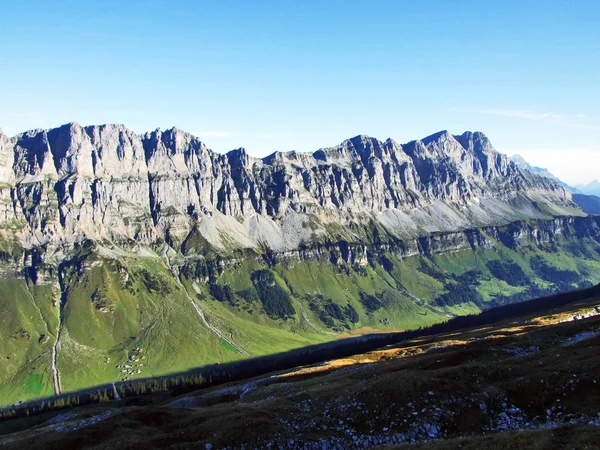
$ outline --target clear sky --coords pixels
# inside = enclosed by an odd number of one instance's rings
[[[401,143],[444,129],[456,134],[473,129],[485,132],[500,152],[522,154],[530,163],[548,168],[569,183],[587,182],[600,176],[600,0],[487,0],[255,1],[60,1],[0,0],[0,126],[9,136],[31,128],[48,128],[72,121],[86,124],[123,123],[138,132],[175,126],[200,136],[211,148],[221,152],[242,146],[257,157],[279,150],[315,151],[361,133],[384,139],[391,137]]]

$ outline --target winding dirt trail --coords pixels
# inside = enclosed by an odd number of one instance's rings
[[[112,384],[114,396],[114,400],[120,400],[121,398],[118,393],[115,383],[113,382]]]
[[[232,340],[228,338],[215,327],[209,323],[203,310],[200,308],[189,294],[187,289],[181,281],[177,272],[170,263],[167,257],[167,265],[169,269],[173,275],[176,281],[182,289],[186,297],[190,302],[205,325],[210,330],[217,336],[222,339],[233,347],[238,351],[247,357],[251,357],[252,355],[237,345]]]
[[[58,318],[58,326],[56,335],[56,339],[53,345],[52,350],[52,361],[53,383],[55,394],[57,396],[61,395],[62,391],[61,387],[60,374],[57,363],[58,351],[59,350],[60,338],[62,330],[62,304],[63,292],[60,280],[58,284],[59,290],[59,296],[57,312]]]
[[[60,376],[57,366],[57,356],[58,350],[59,338],[58,336],[52,349],[52,356],[51,360],[52,362],[51,366],[53,374],[53,384],[56,397],[61,395]]]
[[[300,306],[301,310],[302,316],[307,323],[315,330],[319,333],[327,335],[335,336],[337,334],[336,333],[325,331],[320,329],[311,322],[306,313],[304,306],[301,302],[298,302]]]
[[[448,313],[436,308],[433,306],[426,303],[425,301],[414,295],[404,287],[402,285],[400,290],[407,295],[418,305],[433,312],[444,316],[450,319],[456,317],[454,314]]]
[[[225,341],[241,353],[250,358],[251,354],[247,352],[237,345],[231,340],[226,337],[215,327],[208,322],[205,315],[203,310],[199,307],[189,294],[187,290],[181,281],[177,277],[177,282],[179,283],[183,290],[186,296],[204,323],[212,332]]]

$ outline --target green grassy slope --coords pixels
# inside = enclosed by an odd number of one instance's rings
[[[0,360],[0,398],[8,400],[19,399],[25,400],[53,393],[50,365],[51,349],[55,339],[57,321],[51,312],[52,299],[50,286],[39,286],[31,289],[24,279],[0,280],[0,342],[2,342]]]
[[[0,280],[0,405],[53,394],[52,350],[58,336],[56,364],[63,392],[117,380],[161,375],[203,365],[278,352],[333,339],[337,336],[368,331],[411,329],[446,320],[453,315],[473,313],[494,305],[535,297],[552,291],[573,289],[586,283],[600,283],[600,255],[596,241],[587,239],[542,245],[523,245],[516,251],[491,238],[491,248],[476,247],[443,255],[415,256],[403,259],[391,252],[370,257],[367,265],[312,260],[283,262],[272,267],[262,255],[250,252],[230,262],[210,250],[204,255],[169,261],[148,252],[147,256],[88,245],[58,267],[56,282],[35,284],[17,274]],[[198,312],[204,314],[208,327]]]
[[[307,359],[281,358],[279,365],[257,364],[263,369],[252,373],[239,366],[233,380],[225,376],[208,384],[192,376],[185,383],[171,380],[170,389],[151,393],[139,386],[121,386],[121,399],[113,400],[101,394],[100,399],[63,409],[69,398],[52,407],[31,404],[4,412],[5,420],[0,421],[0,447],[14,449],[78,448],[92,444],[99,448],[162,448],[166,445],[178,448],[351,448],[496,449],[597,449],[600,436],[600,396],[598,355],[600,351],[600,316],[594,314],[600,306],[600,286],[577,293],[539,299],[524,305],[497,309],[486,317],[462,320],[447,329],[427,330],[412,336],[399,336],[383,345],[383,340],[366,347],[345,347],[335,358],[326,350],[310,364]]]

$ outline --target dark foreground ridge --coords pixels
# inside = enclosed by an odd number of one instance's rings
[[[475,433],[520,429],[543,430],[590,423],[590,433],[598,433],[600,397],[600,368],[597,363],[600,317],[573,321],[573,316],[593,316],[600,301],[600,286],[492,309],[475,316],[463,316],[429,328],[407,332],[379,334],[341,340],[277,355],[224,365],[216,365],[166,377],[100,387],[3,411],[5,420],[0,427],[0,444],[21,446],[41,436],[40,443],[64,446],[88,446],[101,435],[105,446],[117,446],[119,433],[135,435],[147,426],[157,427],[154,434],[130,442],[121,448],[170,446],[171,439],[183,447],[195,447],[204,442],[223,447],[260,446],[314,448],[338,444],[345,448],[368,447],[394,443],[452,438]],[[14,435],[9,433],[26,427],[26,431]],[[54,409],[64,409],[57,417]]]

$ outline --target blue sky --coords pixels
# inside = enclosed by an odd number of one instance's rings
[[[257,157],[279,150],[313,151],[361,133],[404,142],[446,129],[455,134],[474,129],[486,133],[500,152],[521,154],[534,164],[544,166],[572,184],[600,177],[600,2],[596,0],[444,1],[219,1],[10,1],[2,0],[0,35],[0,126],[9,136],[31,128],[49,128],[75,120],[81,124],[122,123],[138,132],[175,126],[200,136],[210,147],[220,152],[242,146]]]

